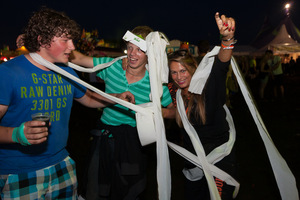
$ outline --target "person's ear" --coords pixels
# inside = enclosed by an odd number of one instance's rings
[[[46,44],[42,44],[41,40],[42,42],[42,37],[39,35],[37,38],[39,44],[41,48],[45,48],[46,46]]]

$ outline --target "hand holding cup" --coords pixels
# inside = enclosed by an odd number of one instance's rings
[[[43,121],[47,124],[45,125],[48,129],[49,127],[50,119],[50,115],[46,113],[36,113],[32,115],[32,121]]]

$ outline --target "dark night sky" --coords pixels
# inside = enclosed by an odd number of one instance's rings
[[[132,29],[138,25],[148,25],[154,29],[165,33],[169,40],[177,39],[183,41],[188,41],[194,45],[200,39],[208,39],[212,45],[218,41],[218,31],[214,19],[214,14],[218,11],[236,19],[237,23],[237,28],[236,37],[238,40],[238,44],[248,45],[252,42],[262,26],[265,17],[269,17],[271,23],[274,25],[278,24],[285,14],[284,7],[285,0],[262,0],[258,1],[254,0],[210,0],[206,1],[200,0],[194,1],[182,0],[177,3],[173,0],[159,1],[155,0],[147,1],[79,1],[50,0],[22,1],[17,0],[13,1],[7,1],[0,3],[1,12],[0,49],[5,45],[9,45],[11,49],[15,49],[15,39],[22,31],[33,11],[37,10],[43,5],[64,12],[84,28],[88,31],[95,29],[99,30],[99,38],[116,40],[121,38],[126,31]],[[300,3],[294,0],[293,5],[290,11],[290,15],[295,25],[300,28]]]

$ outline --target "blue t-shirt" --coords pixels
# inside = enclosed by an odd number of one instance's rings
[[[37,145],[23,146],[20,144],[0,144],[0,174],[10,174],[34,171],[57,163],[64,159],[68,154],[66,148],[69,129],[68,127],[72,104],[74,98],[81,98],[85,93],[87,89],[65,77],[52,71],[44,71],[30,63],[23,54],[7,62],[0,65],[0,104],[8,106],[8,110],[0,121],[0,126],[11,127],[18,127],[24,122],[31,121],[31,115],[38,112],[45,112],[50,114],[51,118],[51,124],[47,141]],[[63,65],[59,65],[62,69],[78,77],[74,70]]]

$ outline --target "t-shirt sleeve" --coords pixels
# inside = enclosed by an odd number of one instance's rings
[[[107,63],[113,60],[113,58],[107,57],[93,57],[93,62],[94,66],[98,66],[96,65],[101,64]],[[99,70],[96,75],[98,77],[104,80],[107,74],[107,69],[109,68],[104,68],[106,69]]]
[[[167,85],[163,85],[163,94],[162,98],[161,103],[163,107],[167,107],[168,105],[172,103],[172,99],[170,94],[169,89]]]

